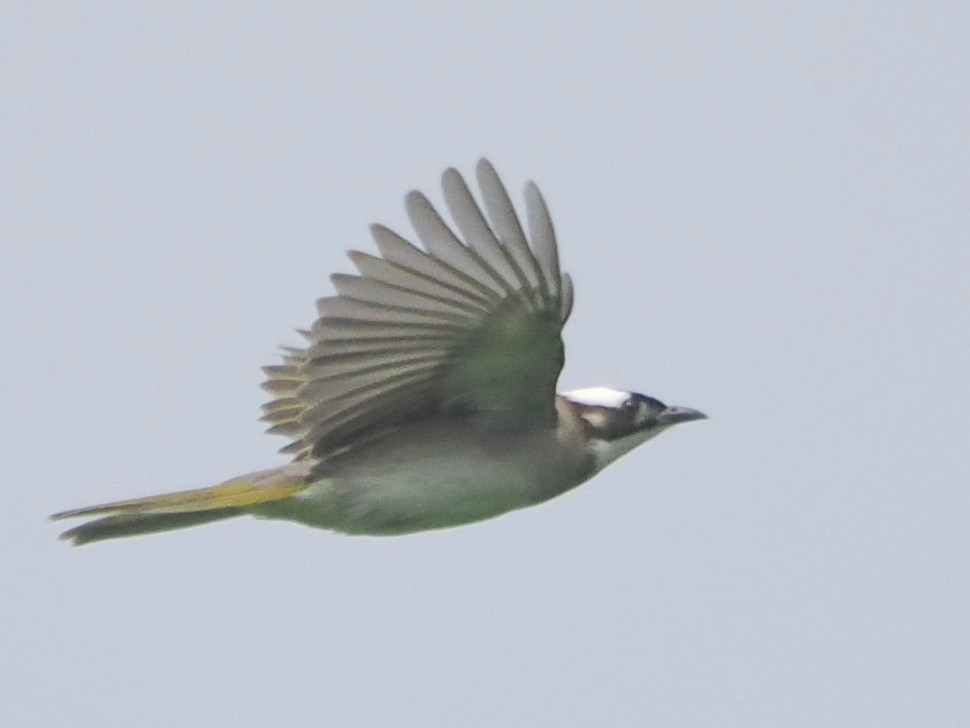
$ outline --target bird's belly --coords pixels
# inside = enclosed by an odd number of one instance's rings
[[[337,463],[298,495],[261,511],[258,515],[295,520],[308,525],[354,534],[392,535],[453,526],[485,519],[548,499],[576,484],[569,474],[568,458],[547,442],[511,445],[492,442],[459,448],[441,447],[436,444],[423,447],[412,438],[405,447],[384,446]]]
[[[507,468],[493,467],[482,472],[472,464],[457,462],[440,463],[434,468],[415,468],[400,473],[360,478],[348,474],[318,481],[300,495],[299,500],[306,504],[311,518],[322,518],[324,526],[349,533],[396,534],[452,526],[488,518],[536,502],[536,485],[524,474]]]

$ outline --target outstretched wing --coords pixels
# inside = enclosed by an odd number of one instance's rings
[[[560,273],[554,230],[545,202],[534,183],[525,187],[528,239],[507,193],[491,164],[481,159],[476,171],[484,205],[480,208],[458,171],[447,169],[442,180],[445,200],[459,234],[455,233],[419,191],[406,196],[407,213],[425,251],[379,224],[371,227],[381,258],[355,251],[348,253],[360,275],[332,275],[337,295],[317,301],[319,317],[309,332],[302,332],[309,342],[305,349],[287,349],[282,364],[263,368],[269,377],[263,386],[278,397],[263,407],[270,432],[288,435],[294,440],[282,451],[320,459],[403,424],[436,415],[481,415],[500,425],[555,424],[555,385],[564,359],[560,332],[572,307],[572,286],[568,275]]]

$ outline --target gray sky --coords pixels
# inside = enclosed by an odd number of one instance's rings
[[[970,497],[968,493],[970,156],[968,152],[970,15],[957,3],[791,2],[590,5],[373,3],[338,12],[321,3],[158,3],[148,10],[117,4],[6,7],[0,14],[2,86],[0,256],[2,563],[0,715],[9,726],[583,726],[970,726]],[[554,213],[564,265],[578,284],[561,389],[605,384],[705,410],[713,419],[665,434],[561,499],[476,526],[395,539],[348,538],[291,525],[242,519],[173,534],[70,549],[44,519],[50,511],[204,484],[283,462],[258,422],[260,368],[313,317],[313,298],[329,293],[328,273],[352,270],[344,249],[374,250],[365,226],[377,220],[409,235],[401,197],[417,186],[439,201],[438,175],[449,164],[470,173],[479,155],[490,156],[517,199],[527,178],[539,182]]]

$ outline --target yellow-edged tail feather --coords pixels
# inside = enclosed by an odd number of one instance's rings
[[[105,539],[150,533],[201,524],[245,514],[250,506],[286,499],[302,491],[307,485],[306,475],[309,469],[305,464],[294,463],[288,466],[253,473],[237,477],[212,487],[121,501],[64,511],[51,516],[52,520],[79,517],[101,516],[94,520],[64,532],[60,537],[77,545]]]

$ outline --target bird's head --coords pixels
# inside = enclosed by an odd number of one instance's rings
[[[598,471],[628,452],[675,424],[707,418],[702,412],[686,407],[668,406],[651,397],[631,392],[604,388],[591,388],[564,393],[563,397],[574,405],[574,410],[583,423],[589,437],[589,446],[595,458],[594,470]]]

